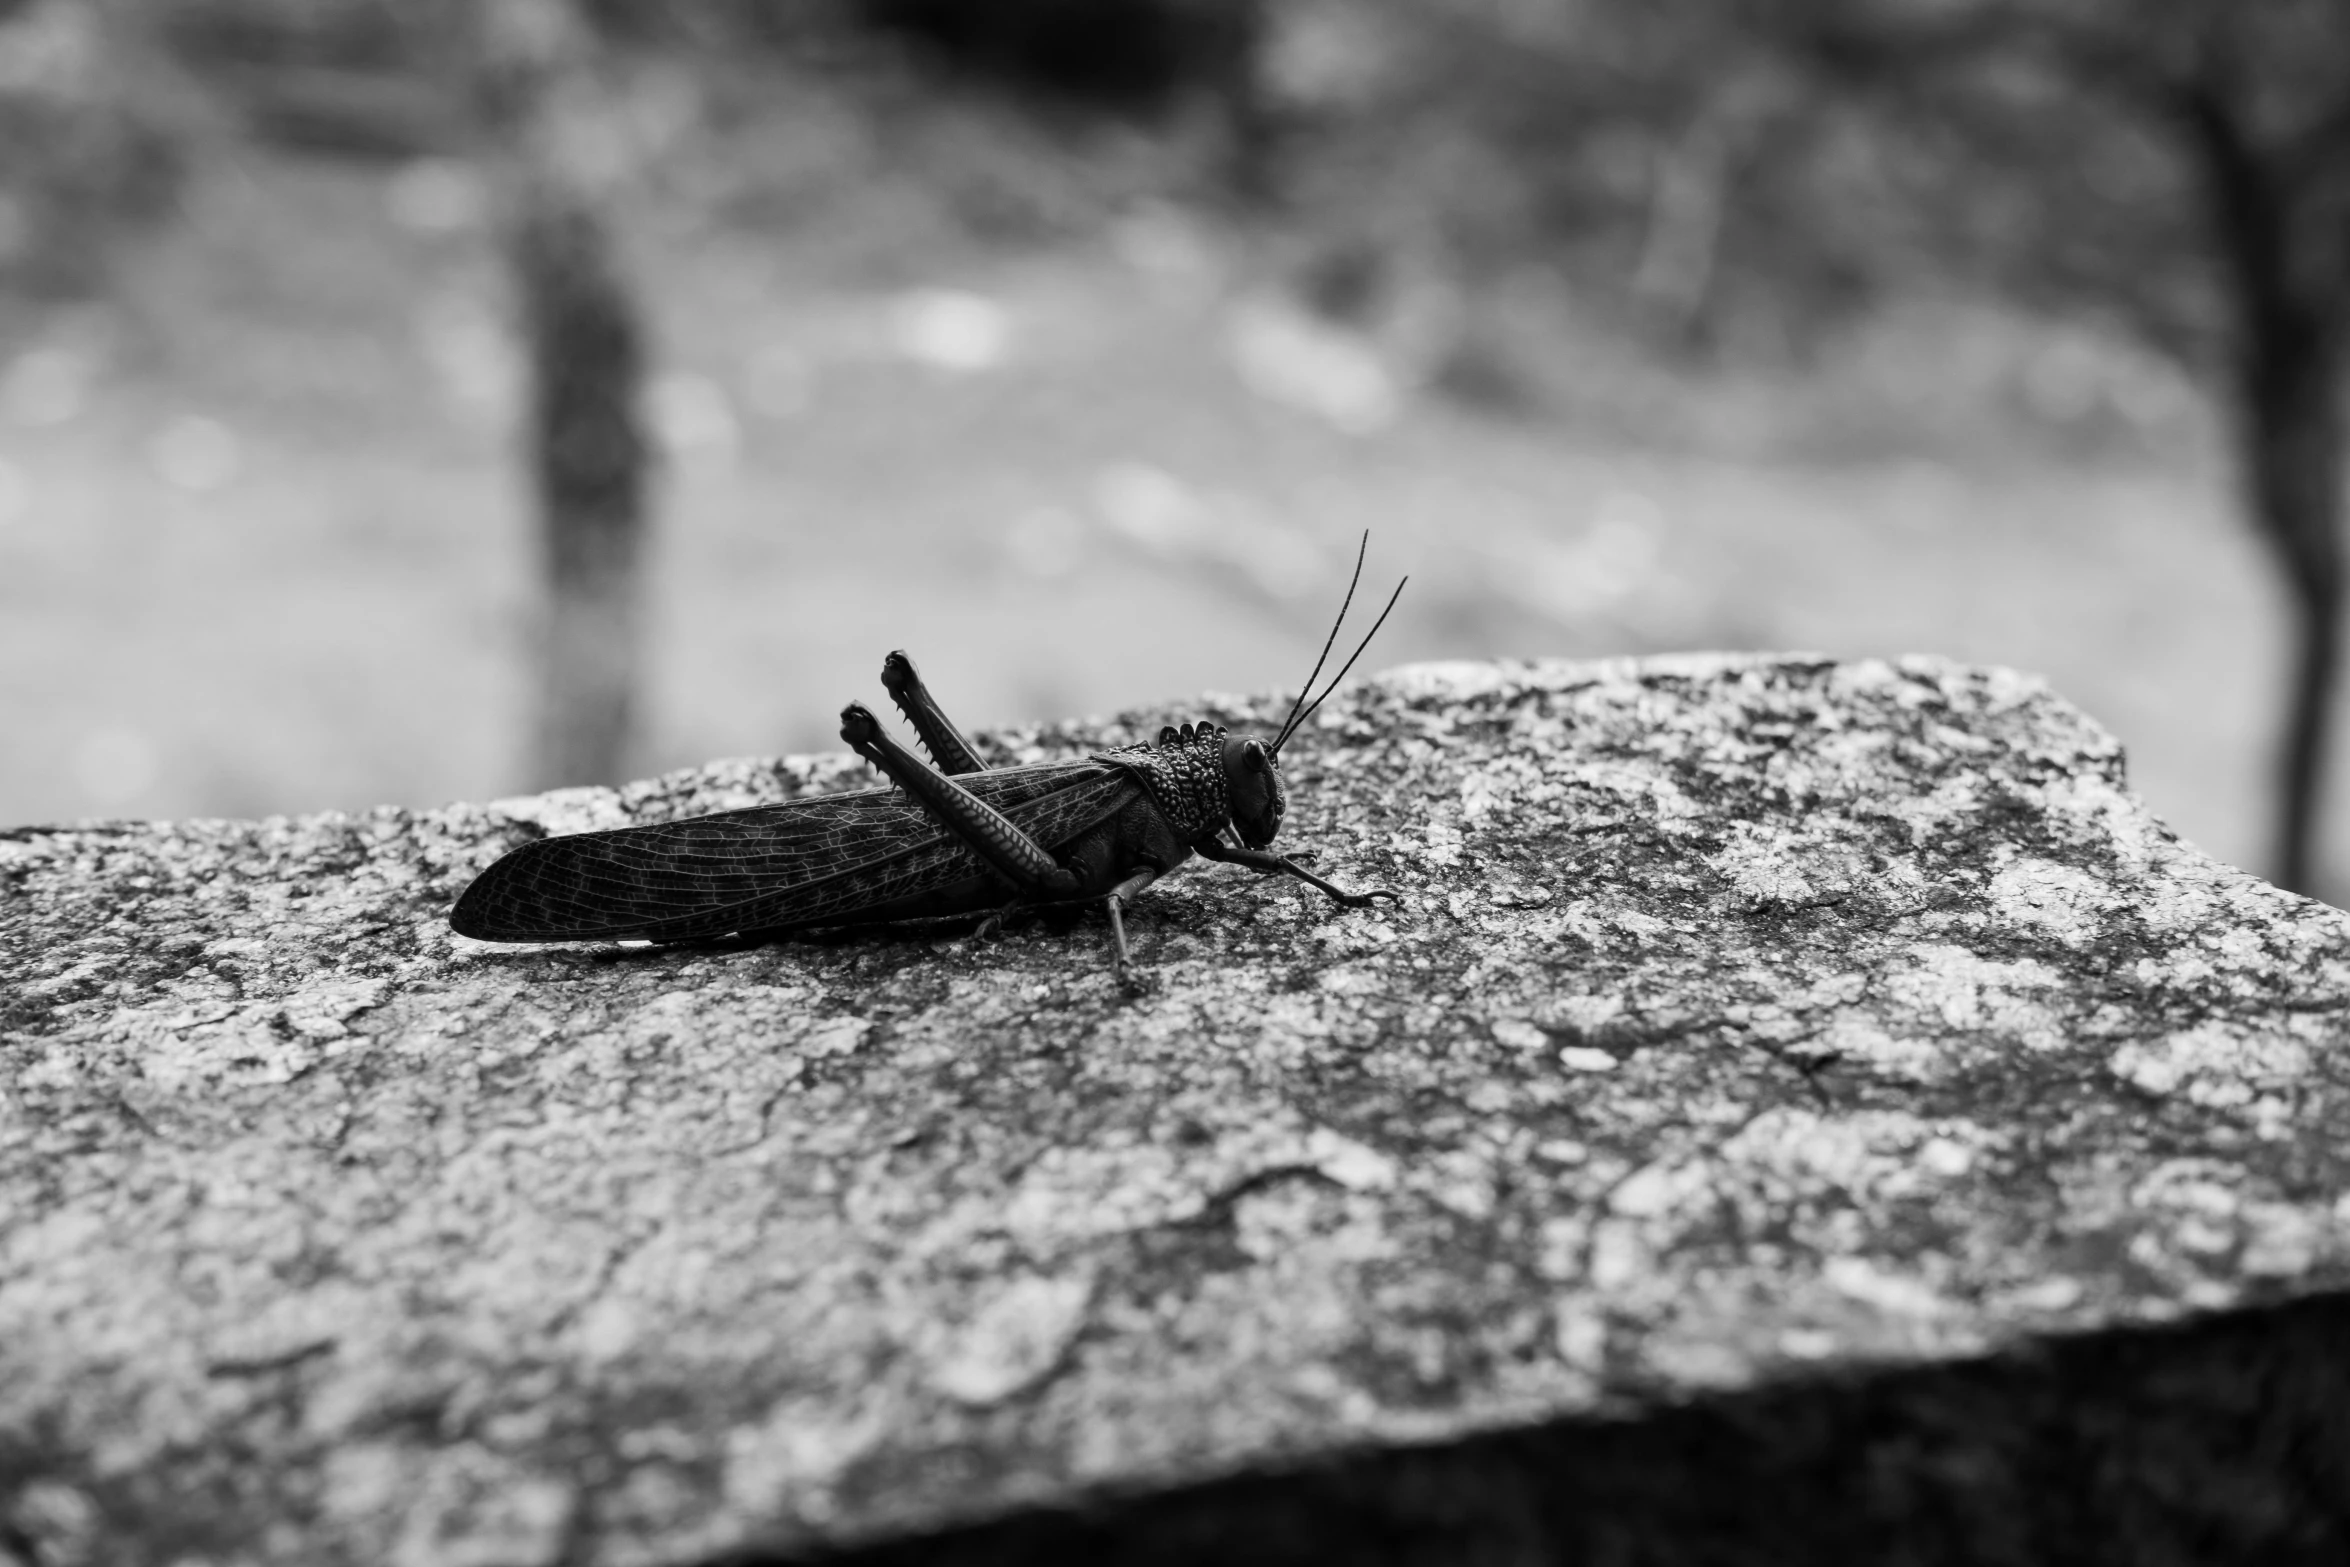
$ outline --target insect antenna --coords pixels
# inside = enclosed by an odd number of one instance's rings
[[[1286,739],[1292,725],[1325,664],[1351,603],[1352,596],[1357,586],[1367,553],[1368,533],[1366,528],[1358,548],[1358,558],[1345,596],[1321,654],[1280,727],[1274,749],[1276,753],[1282,740]]]
[[[1401,580],[1370,630],[1358,645],[1356,649],[1332,680],[1313,701],[1286,722],[1282,730],[1268,751],[1276,757],[1286,741],[1313,713],[1334,690],[1366,649],[1394,607],[1409,580],[1407,576]],[[1305,693],[1301,692],[1301,702]],[[1334,626],[1333,641],[1336,630]],[[1358,560],[1358,576],[1360,567]]]

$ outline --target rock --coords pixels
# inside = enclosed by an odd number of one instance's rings
[[[2343,916],[2199,855],[2128,796],[2111,738],[2027,677],[1942,663],[1726,658],[1404,668],[1337,697],[1291,748],[1291,842],[1340,884],[1395,887],[1403,906],[1347,913],[1300,886],[1198,864],[1153,888],[1129,918],[1148,989],[1113,984],[1098,912],[974,940],[966,924],[728,948],[486,947],[447,932],[450,900],[495,855],[538,832],[693,814],[864,782],[847,758],[725,763],[635,786],[423,813],[20,829],[0,836],[0,1560],[668,1564],[845,1547],[942,1560],[1320,1553],[1741,1560],[2332,1560],[2350,1537],[2350,1310],[2350,938]],[[1156,730],[1157,714],[993,738],[1003,758],[1077,752]],[[1218,721],[1270,729],[1277,704],[1225,699]]]

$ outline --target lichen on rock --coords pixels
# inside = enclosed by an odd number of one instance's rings
[[[1348,689],[1292,741],[1287,832],[1340,884],[1393,887],[1401,906],[1341,911],[1300,886],[1198,864],[1159,884],[1128,916],[1148,988],[1113,983],[1099,915],[1042,920],[983,941],[964,923],[736,946],[494,948],[450,935],[446,909],[471,874],[529,835],[689,815],[863,783],[846,758],[722,763],[628,787],[426,812],[17,829],[0,847],[0,1560],[22,1540],[46,1567],[206,1553],[234,1560],[638,1563],[855,1541],[969,1516],[1541,1420],[1628,1419],[1704,1396],[1956,1358],[2350,1283],[2350,934],[2341,915],[2202,857],[2128,795],[2113,740],[2027,677],[1942,663],[1712,658],[1408,667]],[[997,734],[982,743],[1005,760],[1093,750],[1197,711]],[[1279,704],[1224,697],[1207,717],[1269,729]]]

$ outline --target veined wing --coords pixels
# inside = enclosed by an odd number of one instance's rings
[[[544,941],[644,937],[673,940],[848,919],[881,903],[956,884],[988,868],[897,788],[881,788],[798,800],[672,822],[544,839],[517,848],[484,871],[462,894],[450,918],[457,933],[489,940]],[[1096,761],[1086,760],[961,775],[956,780],[1050,850],[1105,818],[1140,791],[1128,775]]]

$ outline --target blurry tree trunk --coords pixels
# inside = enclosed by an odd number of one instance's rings
[[[2272,875],[2285,888],[2311,893],[2317,878],[2317,831],[2340,671],[2346,586],[2342,496],[2345,448],[2341,423],[2345,325],[2350,316],[2350,194],[2329,160],[2262,149],[2238,105],[2209,76],[2189,84],[2177,100],[2219,242],[2235,334],[2236,442],[2249,511],[2280,568],[2293,611],[2293,643],[2284,728],[2275,763],[2276,802]]]
[[[2339,493],[2343,479],[2337,386],[2335,371],[2290,363],[2281,368],[2288,383],[2262,396],[2248,397],[2243,440],[2253,515],[2279,561],[2295,614],[2285,729],[2276,762],[2277,816],[2273,849],[2274,880],[2301,893],[2317,891],[2317,822],[2332,733],[2331,718],[2339,682],[2345,581]],[[2288,360],[2312,357],[2296,352]]]
[[[645,354],[640,312],[617,260],[603,205],[612,180],[609,138],[598,134],[585,30],[567,0],[488,0],[481,13],[483,95],[501,174],[497,196],[504,226],[501,236],[527,342],[530,453],[545,595],[538,646],[538,700],[529,781],[536,787],[619,782],[628,768],[641,660],[639,622],[650,456],[639,413]]]
[[[1730,150],[1724,120],[1728,117],[1710,104],[1701,108],[1675,142],[1658,156],[1653,173],[1647,225],[1630,286],[1672,336],[1686,346],[1700,339],[1712,285],[1729,175]]]
[[[596,210],[560,191],[542,190],[525,197],[513,215],[509,259],[524,308],[531,373],[531,441],[546,599],[532,783],[541,786],[619,782],[627,773],[640,665],[639,609],[647,515],[647,449],[636,414],[643,358],[637,312],[612,263],[606,230]]]
[[[1787,85],[1779,73],[1749,64],[1718,67],[1715,82],[1687,116],[1681,131],[1654,159],[1641,247],[1631,278],[1631,290],[1669,336],[1686,349],[1703,347],[1712,330],[1724,233],[1739,182],[1769,136],[1773,120],[1784,111]]]

